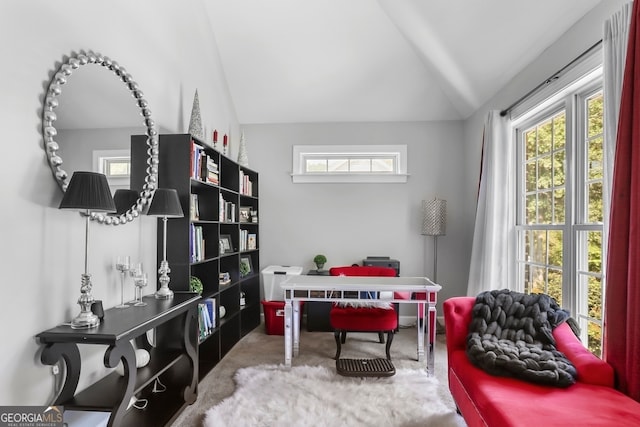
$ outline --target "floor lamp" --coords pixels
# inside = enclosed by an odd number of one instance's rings
[[[159,188],[155,190],[147,215],[152,216],[162,217],[163,223],[163,256],[158,273],[160,274],[159,281],[161,286],[154,295],[158,299],[168,299],[173,298],[173,292],[168,286],[170,280],[169,275],[170,271],[169,264],[167,260],[167,222],[168,218],[176,218],[185,216],[184,215],[176,189]]]
[[[433,237],[433,282],[437,283],[437,241],[438,237],[446,234],[446,200],[435,198],[432,200],[423,200],[422,203],[423,213],[422,234],[424,235]]]

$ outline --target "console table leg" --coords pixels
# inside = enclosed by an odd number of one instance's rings
[[[64,385],[54,404],[57,405],[70,399],[74,396],[79,380],[81,365],[81,361],[78,346],[74,343],[55,343],[51,344],[47,344],[44,348],[41,355],[41,363],[53,366],[61,360],[64,361],[66,373]]]
[[[192,404],[196,401],[197,397],[198,365],[198,342],[197,328],[192,326],[197,320],[197,310],[193,309],[185,313],[184,332],[183,334],[184,338],[184,348],[189,360],[189,362],[191,369],[191,382],[189,386],[185,387],[183,394],[184,401],[188,404]]]
[[[113,408],[108,422],[108,426],[118,426],[122,424],[122,420],[126,412],[128,405],[133,394],[137,372],[135,354],[134,348],[130,342],[126,340],[121,340],[123,341],[111,346],[106,350],[104,357],[104,366],[110,368],[115,368],[121,360],[124,367],[124,377],[126,381],[125,389],[121,391],[121,397],[118,398]]]

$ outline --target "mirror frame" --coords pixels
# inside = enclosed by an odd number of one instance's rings
[[[115,225],[124,224],[133,220],[138,217],[150,202],[157,187],[158,173],[158,136],[148,105],[138,85],[127,71],[115,61],[106,56],[89,51],[84,53],[73,54],[61,64],[50,80],[43,103],[42,122],[42,132],[46,154],[54,176],[63,192],[66,191],[69,181],[68,173],[62,168],[63,161],[58,152],[60,148],[55,139],[57,132],[55,125],[57,118],[55,110],[59,105],[58,98],[62,92],[62,88],[72,74],[81,67],[88,64],[97,64],[113,72],[127,87],[135,99],[143,118],[143,123],[146,128],[147,144],[147,163],[145,182],[136,203],[125,212],[117,217],[103,213],[90,212],[90,218],[95,221],[109,225]]]

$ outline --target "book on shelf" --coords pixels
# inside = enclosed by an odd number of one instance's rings
[[[198,194],[190,194],[190,220],[195,221],[199,220],[200,212],[199,214]]]

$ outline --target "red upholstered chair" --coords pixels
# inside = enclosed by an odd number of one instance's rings
[[[386,349],[387,360],[391,360],[390,353],[390,348],[393,338],[393,334],[398,325],[398,318],[396,310],[391,303],[387,308],[366,306],[361,307],[337,303],[332,306],[330,313],[330,323],[333,329],[337,347],[335,358],[338,361],[341,351],[341,344],[345,343],[347,331],[356,332],[378,332],[380,343],[384,343],[384,332],[387,332]],[[345,267],[334,267],[330,269],[330,276],[361,276],[396,277],[395,269],[387,267],[367,266],[349,266]]]

